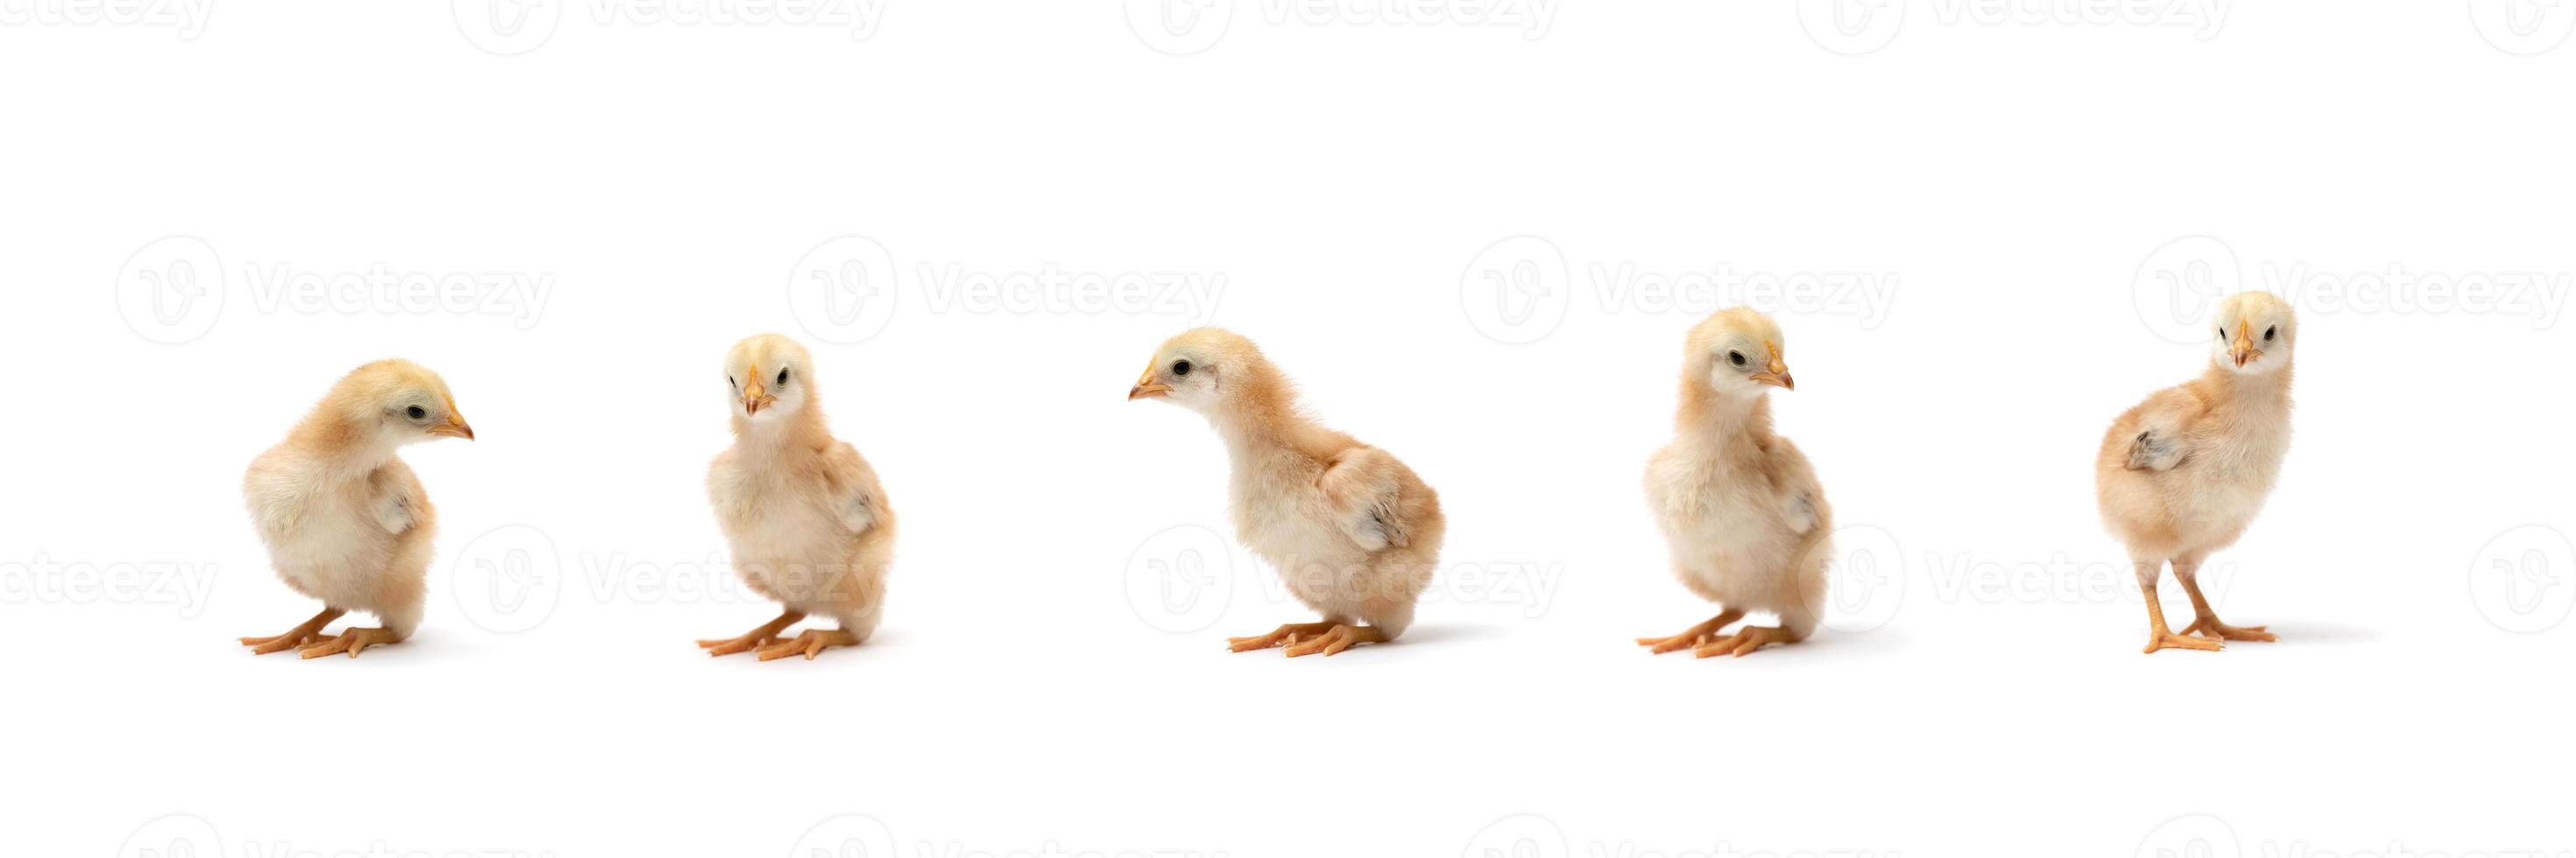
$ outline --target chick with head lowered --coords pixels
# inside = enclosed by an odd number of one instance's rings
[[[239,638],[258,655],[294,649],[305,659],[342,653],[354,658],[367,648],[401,642],[413,634],[424,612],[426,572],[432,558],[436,515],[417,477],[396,454],[400,447],[443,437],[475,438],[441,377],[409,360],[384,360],[363,365],[340,379],[318,405],[294,426],[286,440],[254,459],[244,479],[244,493],[249,513],[281,579],[297,593],[323,601],[323,611],[281,635]],[[382,626],[349,628],[336,635],[323,634],[325,627],[351,609],[376,614]]]
[[[1227,444],[1232,462],[1231,515],[1239,538],[1254,553],[1275,566],[1293,597],[1322,615],[1322,622],[1284,625],[1265,635],[1229,639],[1233,652],[1282,647],[1286,656],[1335,655],[1356,644],[1392,642],[1412,623],[1416,600],[1433,576],[1445,527],[1436,493],[1393,455],[1320,425],[1301,409],[1292,383],[1249,339],[1225,330],[1199,327],[1165,341],[1129,392],[1128,400],[1161,399],[1204,415]]]
[[[1723,606],[1719,615],[1674,635],[1636,640],[1658,654],[1689,648],[1699,657],[1748,655],[1764,646],[1804,641],[1821,623],[1827,585],[1832,513],[1810,463],[1793,443],[1774,434],[1767,390],[1794,390],[1794,379],[1785,362],[1783,333],[1772,319],[1747,307],[1717,311],[1687,334],[1674,440],[1651,457],[1645,482],[1648,499],[1669,545],[1674,573],[1692,593]],[[1779,626],[1746,626],[1730,635],[1719,633],[1750,610],[1776,614]]]
[[[764,333],[733,345],[723,364],[735,443],[712,461],[706,485],[738,574],[755,592],[783,603],[782,615],[736,638],[697,641],[714,657],[755,650],[762,662],[800,654],[810,661],[826,648],[863,644],[873,633],[882,616],[885,577],[894,549],[895,515],[872,467],[851,445],[832,437],[820,406],[813,359],[803,347],[782,335]],[[790,639],[783,632],[812,613],[836,619],[839,627],[829,631],[809,629]]]
[[[2096,460],[2097,499],[2106,527],[2126,544],[2148,609],[2151,628],[2146,654],[2167,648],[2219,651],[2226,641],[2276,641],[2262,626],[2239,628],[2222,623],[2199,586],[2198,573],[2206,556],[2235,543],[2261,508],[2274,485],[2290,441],[2292,352],[2297,334],[2292,306],[2268,292],[2242,292],[2229,297],[2217,308],[2210,365],[2198,379],[2156,393],[2119,417],[2106,433]],[[2163,565],[2169,562],[2193,605],[2197,620],[2180,635],[2169,630],[2156,592]]]

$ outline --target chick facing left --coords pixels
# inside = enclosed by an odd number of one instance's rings
[[[427,567],[432,560],[436,513],[416,476],[396,454],[402,446],[444,438],[474,439],[475,435],[441,376],[411,361],[392,359],[366,364],[344,376],[280,443],[252,461],[243,485],[250,516],[281,579],[297,593],[323,601],[325,609],[281,635],[240,638],[256,655],[296,649],[304,659],[341,653],[354,657],[366,648],[402,642],[416,630],[424,609]],[[348,628],[335,635],[322,632],[328,624],[351,610],[375,614],[381,626]]]
[[[1435,491],[1392,455],[1318,423],[1299,406],[1294,386],[1250,339],[1220,328],[1195,328],[1162,344],[1128,393],[1128,400],[1159,399],[1202,414],[1226,441],[1232,456],[1231,508],[1238,539],[1277,570],[1291,595],[1323,616],[1321,622],[1283,625],[1268,634],[1229,639],[1234,652],[1285,646],[1285,656],[1334,655],[1353,645],[1393,641],[1413,622],[1416,601],[1433,576],[1446,525]]]
[[[871,637],[883,614],[885,575],[892,562],[896,518],[875,471],[851,444],[833,438],[821,408],[813,356],[797,342],[779,334],[762,334],[739,341],[725,356],[722,382],[735,443],[712,460],[707,481],[709,496],[738,573],[751,589],[782,604],[782,614],[736,638],[701,640],[697,644],[716,657],[754,650],[762,662],[800,654],[810,661],[826,648],[859,645]],[[785,630],[814,613],[835,619],[839,628],[785,636]]]

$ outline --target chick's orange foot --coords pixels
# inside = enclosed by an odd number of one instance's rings
[[[313,643],[327,640],[331,637],[320,632],[330,622],[343,615],[343,611],[336,609],[326,609],[314,617],[280,635],[261,637],[242,637],[238,639],[241,644],[253,647],[252,654],[263,655],[303,647]]]
[[[1687,629],[1679,634],[1667,637],[1645,637],[1635,639],[1638,645],[1651,647],[1651,654],[1660,654],[1707,645],[1718,630],[1743,616],[1743,611],[1727,610],[1717,616]]]
[[[765,662],[802,654],[806,660],[811,661],[827,648],[853,646],[860,644],[861,640],[851,632],[841,629],[825,631],[808,629],[795,638],[773,646],[758,649],[758,660]]]
[[[336,636],[318,640],[299,649],[298,654],[303,660],[344,653],[353,658],[367,647],[399,643],[402,639],[384,628],[359,627],[348,629]]]
[[[1337,624],[1319,636],[1300,642],[1288,645],[1283,651],[1284,655],[1291,658],[1317,654],[1328,656],[1335,655],[1354,645],[1362,643],[1379,643],[1390,640],[1379,628],[1366,626],[1361,627]]]
[[[1229,647],[1234,653],[1292,645],[1322,636],[1337,626],[1336,623],[1320,622],[1301,624],[1285,624],[1269,633],[1257,636],[1228,638]]]
[[[2144,649],[2144,653],[2151,654],[2163,649],[2186,649],[2206,651],[2218,651],[2224,649],[2221,640],[2188,636],[2161,629],[2151,631],[2150,641]]]
[[[699,647],[707,650],[711,656],[723,656],[765,648],[783,642],[786,638],[779,637],[784,629],[803,619],[805,614],[791,611],[738,637],[730,639],[708,639],[695,641]]]
[[[2277,636],[2267,632],[2266,626],[2236,627],[2225,625],[2212,615],[2198,619],[2183,631],[2184,635],[2198,635],[2204,638],[2228,641],[2277,642]]]
[[[1720,655],[1730,655],[1741,658],[1767,645],[1795,643],[1798,639],[1782,628],[1749,626],[1737,631],[1734,635],[1716,640],[1693,649],[1696,658],[1708,658]]]

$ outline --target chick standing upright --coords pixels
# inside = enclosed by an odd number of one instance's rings
[[[1300,409],[1292,383],[1248,339],[1223,329],[1198,327],[1164,342],[1127,399],[1160,398],[1204,415],[1227,443],[1232,461],[1231,506],[1237,537],[1278,571],[1291,595],[1323,615],[1323,622],[1284,625],[1265,635],[1229,639],[1236,652],[1284,646],[1286,656],[1333,655],[1355,644],[1394,641],[1412,622],[1416,599],[1431,579],[1446,526],[1434,491],[1392,455],[1318,424]]]
[[[249,512],[279,576],[296,592],[325,602],[324,611],[281,635],[239,639],[258,655],[294,648],[306,659],[343,652],[354,658],[367,647],[403,642],[415,631],[424,609],[426,572],[432,557],[436,515],[419,481],[395,452],[404,445],[444,437],[475,438],[440,376],[405,360],[385,360],[363,365],[339,380],[321,402],[293,428],[285,441],[254,459],[245,477],[244,492]],[[352,609],[376,614],[382,627],[346,629],[338,635],[323,635],[325,626]]]
[[[1741,657],[1770,644],[1805,640],[1821,622],[1830,554],[1831,511],[1811,466],[1795,445],[1773,433],[1767,387],[1794,390],[1794,381],[1784,360],[1784,339],[1775,321],[1747,307],[1722,310],[1695,326],[1687,336],[1674,440],[1651,458],[1645,480],[1647,496],[1669,545],[1674,572],[1693,593],[1720,604],[1723,612],[1674,636],[1637,639],[1658,654],[1691,647],[1699,658],[1725,654]],[[1717,633],[1751,610],[1777,615],[1777,627],[1747,626],[1726,637]]]
[[[2158,392],[2120,416],[2106,433],[2096,461],[2097,498],[2106,527],[2126,544],[2148,609],[2152,632],[2145,653],[2165,648],[2219,650],[2225,641],[2275,641],[2263,627],[2238,628],[2222,624],[2197,584],[2198,567],[2209,554],[2233,544],[2259,511],[2273,487],[2290,441],[2292,351],[2297,329],[2291,305],[2268,292],[2242,292],[2222,302],[2215,317],[2212,364],[2197,380]],[[2169,631],[2155,590],[2163,565],[2169,561],[2193,604],[2197,620],[2180,635]]]
[[[739,575],[756,592],[783,603],[782,615],[735,639],[697,641],[715,657],[757,649],[761,662],[801,654],[810,661],[827,647],[860,645],[870,637],[882,616],[885,575],[892,559],[896,519],[875,472],[851,444],[833,439],[820,408],[812,359],[804,348],[780,334],[763,334],[740,341],[729,351],[724,366],[735,444],[714,459],[707,478],[709,495]],[[789,640],[781,632],[811,614],[831,616],[840,626],[830,632],[810,629]]]

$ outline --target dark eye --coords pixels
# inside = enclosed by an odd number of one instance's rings
[[[1747,360],[1741,352],[1734,351],[1730,351],[1728,357],[1731,364],[1738,367],[1742,367],[1747,364]]]
[[[2226,331],[2222,328],[2217,330],[2217,335],[2221,338],[2222,342],[2226,342],[2228,338]]]
[[[739,389],[739,384],[737,378],[728,375],[728,384],[736,389]]]
[[[2268,327],[2264,335],[2265,342],[2273,341],[2277,332],[2277,326]]]
[[[1192,371],[1193,367],[1192,363],[1187,360],[1175,361],[1171,369],[1175,376],[1186,376]]]
[[[776,378],[776,384],[783,385],[788,382],[788,370],[781,369]]]
[[[419,406],[412,406],[406,409],[406,413],[409,418],[415,420],[419,420],[424,419],[427,415],[425,409]]]

